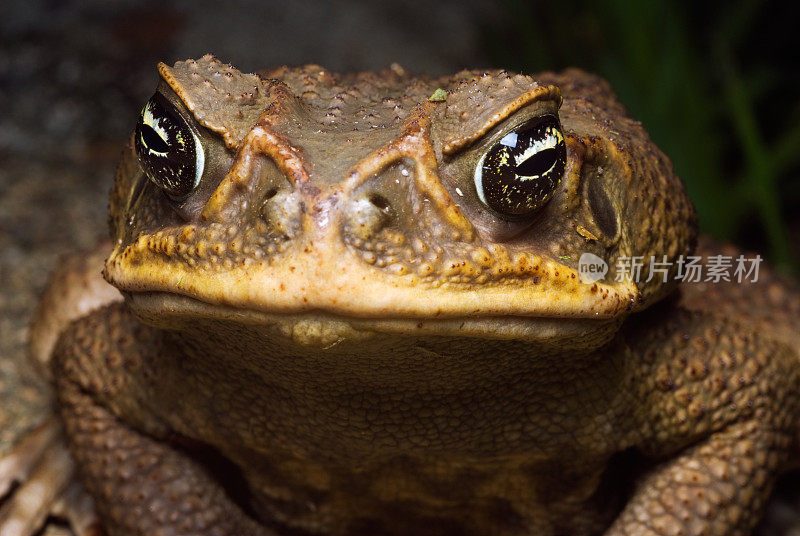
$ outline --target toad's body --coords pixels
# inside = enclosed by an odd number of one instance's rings
[[[683,306],[675,299],[652,305],[675,288],[646,265],[637,280],[619,268],[629,256],[674,263],[694,246],[693,210],[669,164],[599,79],[577,72],[531,76],[469,72],[438,80],[418,80],[397,72],[339,78],[315,66],[247,76],[208,57],[161,68],[162,86],[148,105],[120,165],[110,201],[114,250],[105,264],[105,276],[127,299],[98,309],[70,325],[54,349],[55,381],[71,450],[110,534],[613,534],[748,534],[776,476],[797,450],[798,380],[795,296],[762,271],[764,294],[734,286],[685,289]],[[508,165],[507,145],[533,133],[539,136],[516,164],[538,151],[550,164],[492,192],[493,165]],[[611,272],[601,281],[583,283],[576,270],[582,253],[592,253],[607,262]],[[514,199],[512,193],[555,170],[556,180],[535,183],[541,191]],[[175,164],[170,139],[193,157]],[[742,301],[751,305],[747,316],[732,312]]]

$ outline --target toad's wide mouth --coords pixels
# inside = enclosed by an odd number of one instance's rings
[[[252,259],[233,265],[204,268],[177,261],[146,240],[141,239],[128,246],[119,245],[106,262],[105,275],[107,280],[127,295],[134,310],[151,323],[160,324],[159,317],[221,318],[245,323],[286,326],[322,322],[329,327],[343,322],[355,331],[415,333],[455,333],[478,337],[538,339],[550,337],[553,332],[585,331],[624,318],[637,296],[633,283],[583,283],[574,269],[546,258],[527,256],[527,266],[535,266],[535,272],[525,267],[481,284],[423,280],[412,274],[399,275],[365,264],[345,248],[332,252],[308,245],[284,251],[279,261]]]

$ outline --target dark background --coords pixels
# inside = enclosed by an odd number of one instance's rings
[[[210,52],[245,71],[281,64],[318,63],[334,70],[382,69],[395,61],[411,71],[436,75],[464,68],[501,67],[528,72],[577,66],[606,76],[634,117],[642,121],[656,143],[671,158],[697,207],[702,231],[759,252],[782,271],[797,277],[800,240],[800,81],[797,17],[783,11],[780,2],[714,0],[704,3],[682,0],[560,2],[421,0],[394,2],[300,0],[292,1],[112,1],[0,0],[0,357],[13,359],[24,354],[29,319],[47,276],[62,253],[91,246],[105,231],[106,197],[118,153],[135,122],[138,111],[156,86],[155,62],[172,62]],[[787,492],[785,501],[774,504],[764,534],[787,534],[777,526],[800,510],[798,493]]]

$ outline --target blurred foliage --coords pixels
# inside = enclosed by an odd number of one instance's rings
[[[800,230],[800,102],[800,76],[793,39],[797,18],[781,14],[781,5],[750,0],[718,0],[702,3],[686,0],[623,0],[564,2],[504,0],[506,27],[486,30],[486,45],[493,63],[526,72],[577,66],[606,77],[635,119],[641,120],[655,142],[672,160],[698,210],[701,229],[715,237],[766,252],[772,263],[787,272],[799,273],[797,257],[790,239],[790,228],[796,238]]]

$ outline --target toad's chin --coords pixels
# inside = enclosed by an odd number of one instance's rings
[[[262,336],[266,341],[278,337],[304,347],[329,348],[344,342],[356,342],[388,334],[411,337],[447,337],[497,339],[524,341],[541,348],[560,348],[566,343],[589,350],[605,344],[613,335],[624,318],[553,318],[501,315],[466,316],[449,318],[417,318],[401,317],[367,318],[339,314],[321,310],[314,310],[297,313],[274,313],[241,308],[233,306],[207,303],[191,297],[167,292],[122,292],[131,309],[143,322],[164,329],[191,332],[212,332],[217,329],[233,329],[247,332],[249,336]]]

